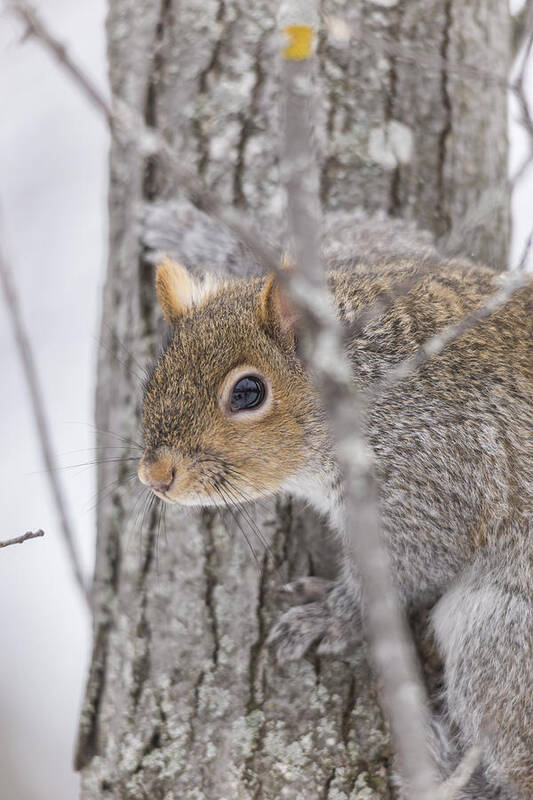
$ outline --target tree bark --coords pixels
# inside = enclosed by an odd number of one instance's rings
[[[289,499],[276,499],[249,509],[269,544],[268,550],[255,543],[259,561],[255,562],[240,531],[248,520],[211,512],[182,513],[171,507],[162,526],[159,507],[145,509],[133,476],[135,461],[125,458],[100,465],[93,655],[81,720],[76,764],[82,771],[82,798],[168,799],[374,798],[394,798],[389,740],[363,648],[351,663],[311,660],[281,668],[272,662],[264,645],[268,630],[283,608],[277,587],[302,574],[334,574],[337,545],[319,520]],[[372,0],[346,4],[329,0],[322,5],[326,23],[319,45],[320,71],[318,83],[322,199],[330,230],[330,250],[386,246],[412,246],[388,224],[372,240],[351,231],[340,241],[356,208],[417,222],[445,246],[499,265],[505,264],[508,228],[506,109],[505,81],[510,61],[510,25],[506,4],[498,0]],[[108,31],[111,86],[114,97],[124,101],[167,138],[182,161],[195,168],[212,191],[247,214],[272,236],[283,229],[283,201],[278,182],[278,43],[275,22],[278,4],[270,0],[110,0]],[[170,249],[197,268],[227,269],[236,273],[255,268],[251,260],[228,235],[209,238],[215,229],[189,205],[163,162],[144,158],[137,145],[113,143],[111,155],[109,271],[104,294],[102,341],[98,368],[97,421],[99,445],[115,444],[106,430],[138,442],[141,396],[139,370],[156,357],[162,329],[153,291],[153,273],[140,220],[141,208],[178,198],[173,212],[178,225]],[[469,64],[493,77],[472,76]],[[340,41],[349,29],[353,38],[348,47]]]

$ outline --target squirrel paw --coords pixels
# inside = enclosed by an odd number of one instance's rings
[[[354,649],[361,640],[354,629],[354,626],[349,624],[345,621],[338,619],[333,619],[330,625],[315,649],[318,656],[324,656],[339,657],[352,653]]]
[[[308,576],[286,584],[279,590],[286,595],[292,600],[301,604],[324,600],[335,585],[333,581],[313,576]]]
[[[305,605],[296,606],[285,612],[271,631],[266,643],[274,650],[277,660],[281,663],[302,658],[314,646],[318,656],[339,656],[350,652],[360,640],[359,629],[354,619],[341,619],[335,616],[333,610],[328,603],[327,596],[325,600],[318,602],[309,602]],[[306,596],[310,596],[311,590],[308,586],[292,590],[293,594],[301,591]],[[322,587],[322,591],[329,591],[329,587]],[[318,591],[318,587],[314,587],[313,592]]]
[[[320,639],[324,636],[331,621],[330,611],[324,602],[313,602],[305,605],[293,607],[283,614],[268,636],[267,643],[274,650],[278,663],[301,659],[309,649]]]

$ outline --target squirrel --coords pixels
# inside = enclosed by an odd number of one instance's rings
[[[346,334],[346,349],[358,388],[370,398],[364,417],[365,432],[374,454],[380,517],[400,598],[406,607],[432,601],[432,624],[443,661],[448,714],[460,733],[461,746],[479,745],[488,779],[522,800],[533,798],[533,280],[516,292],[504,306],[466,332],[396,385],[371,393],[387,371],[448,325],[463,318],[498,288],[501,275],[486,267],[428,256],[422,260],[389,257],[374,265],[331,263],[327,284]],[[342,487],[329,439],[325,417],[311,379],[298,356],[298,320],[275,276],[227,280],[210,276],[200,280],[179,264],[166,259],[156,270],[156,291],[163,314],[172,329],[171,338],[146,385],[143,409],[145,448],[138,471],[141,481],[167,502],[196,506],[220,506],[283,491],[305,498],[339,530],[342,517]],[[285,613],[270,633],[269,641],[281,661],[300,658],[313,647],[319,655],[340,655],[360,641],[364,624],[364,600],[348,555],[336,583],[309,576],[288,586],[298,604]]]

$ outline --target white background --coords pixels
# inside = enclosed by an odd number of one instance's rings
[[[20,42],[20,28],[6,14],[0,15],[0,236],[16,274],[26,326],[31,335],[55,444],[64,465],[92,460],[94,379],[100,297],[104,273],[106,242],[106,192],[108,137],[101,119],[44,50],[35,41]],[[90,622],[66,559],[43,468],[26,392],[5,311],[0,300],[0,347],[1,365],[0,416],[2,524],[1,540],[41,526],[47,537],[0,551],[0,797],[4,800],[70,800],[78,796],[78,780],[71,767],[79,708],[90,650]],[[46,20],[101,88],[106,87],[104,0],[42,0],[37,4]],[[75,523],[86,575],[92,571],[94,544],[94,469],[73,469],[61,473]],[[516,263],[533,218],[533,173],[531,169],[513,199],[514,234],[511,260]],[[511,171],[527,151],[520,131],[512,125]]]
[[[64,464],[74,464],[94,458],[93,451],[66,453],[93,447],[93,397],[99,306],[105,263],[108,137],[103,122],[43,49],[32,40],[20,44],[20,26],[4,13],[0,17],[0,237],[14,269],[25,320],[33,344],[55,444]],[[0,297],[0,353],[2,372],[0,399],[0,480],[2,504],[2,540],[31,529],[44,528],[47,537],[0,550],[0,797],[4,800],[70,800],[78,796],[78,779],[71,766],[79,710],[90,649],[91,624],[70,571],[42,465],[29,404],[3,302]],[[104,19],[106,0],[46,0],[38,4],[45,18],[99,84],[106,87]],[[61,471],[75,524],[87,576],[92,571],[94,544],[94,470]]]

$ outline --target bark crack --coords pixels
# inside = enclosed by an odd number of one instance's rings
[[[205,591],[205,601],[213,642],[212,660],[215,670],[218,666],[219,644],[219,630],[214,593],[217,582],[216,577],[217,573],[216,552],[213,529],[214,515],[208,511],[204,511],[202,517],[206,532],[206,537],[204,540],[204,569]]]
[[[346,748],[349,742],[349,738],[351,727],[351,716],[355,706],[357,696],[356,689],[356,682],[355,675],[352,674],[348,691],[343,709],[341,725],[341,738]]]
[[[163,58],[162,47],[166,28],[168,24],[168,18],[173,0],[162,0],[160,10],[159,18],[156,25],[154,43],[151,50],[152,54],[151,65],[149,71],[144,110],[144,120],[146,125],[156,129],[158,124],[157,111],[157,94],[161,79],[163,67]],[[154,200],[158,194],[157,179],[157,158],[150,157],[145,160],[144,169],[143,196],[146,201]]]
[[[324,791],[322,796],[322,800],[328,800],[329,796],[330,790],[331,785],[336,775],[336,767],[334,767],[328,776],[324,785]]]
[[[145,684],[150,674],[151,661],[150,650],[151,632],[146,613],[147,603],[147,596],[145,591],[142,598],[141,613],[136,632],[136,638],[141,644],[141,651],[134,658],[132,664],[132,671],[133,681],[130,693],[132,704],[132,712],[134,715],[137,710],[140,698]]]
[[[265,73],[261,63],[264,41],[270,33],[270,28],[261,35],[257,44],[254,65],[255,82],[252,89],[248,111],[239,113],[239,119],[241,127],[237,150],[237,157],[233,183],[233,205],[239,207],[246,207],[246,199],[243,188],[243,177],[245,169],[244,162],[244,154],[249,139],[258,129],[255,121],[258,116],[259,96],[265,80]]]
[[[98,731],[98,718],[101,700],[104,692],[105,684],[108,644],[108,640],[111,627],[109,619],[99,625],[96,632],[83,709],[81,711],[77,743],[74,764],[75,770],[79,771],[87,766],[97,753]]]
[[[165,32],[172,5],[172,0],[162,0],[158,19],[155,30],[154,43],[151,50],[152,56],[149,68],[144,108],[144,121],[147,126],[156,129],[158,125],[157,102],[164,62],[162,50]],[[146,260],[146,248],[141,248],[138,266],[138,275],[140,319],[144,336],[151,340],[155,334],[152,270],[150,263]],[[147,202],[153,202],[161,192],[158,179],[158,160],[156,156],[150,156],[145,159],[142,167],[143,171],[142,199]]]
[[[161,501],[155,501],[150,510],[150,515],[148,525],[148,532],[144,557],[139,574],[138,585],[138,589],[141,590],[149,573],[153,560],[157,538],[162,518],[162,509],[159,503]],[[143,602],[147,599],[144,597]]]
[[[202,670],[199,674],[193,688],[193,697],[192,710],[189,719],[189,733],[187,747],[190,752],[194,745],[196,736],[195,723],[195,719],[197,718],[199,711],[199,694],[205,678],[205,671]]]
[[[152,734],[149,740],[143,749],[141,756],[137,765],[132,774],[138,774],[143,768],[145,764],[145,759],[155,750],[163,747],[163,734],[166,724],[166,717],[161,704],[161,699],[158,694],[155,699],[158,713],[158,717],[154,721]]]
[[[109,635],[112,627],[112,611],[109,602],[100,609],[100,620],[96,629],[83,708],[81,712],[74,762],[75,769],[80,770],[87,766],[97,753],[98,729],[98,719],[101,700],[105,687]],[[119,521],[124,519],[124,509],[119,491],[112,495],[111,501],[115,510],[106,540],[105,548],[107,571],[104,578],[104,583],[114,598],[118,594],[121,557]],[[120,478],[124,477],[125,465],[120,466]]]
[[[394,119],[395,106],[396,102],[398,85],[397,56],[394,50],[390,55],[389,84],[389,90],[386,95],[385,112],[385,118],[388,124]],[[401,168],[398,163],[391,175],[389,194],[388,214],[391,216],[400,216],[402,211],[402,205],[400,193],[401,172]],[[391,26],[391,41],[401,41],[400,32],[403,13],[403,4],[399,4],[393,24]]]
[[[219,30],[216,37],[210,57],[206,65],[200,72],[198,76],[198,96],[199,98],[208,93],[209,88],[208,83],[210,74],[216,71],[219,67],[220,55],[224,38]],[[204,177],[209,161],[209,138],[204,131],[201,120],[199,115],[196,115],[192,124],[197,141],[198,151],[198,160],[197,169],[200,177]],[[225,0],[220,0],[215,17],[215,21],[223,28],[226,16],[226,5]]]
[[[328,105],[326,120],[326,139],[327,143],[324,157],[319,169],[319,194],[321,206],[326,210],[329,197],[330,182],[329,181],[329,169],[336,164],[336,158],[334,154],[330,152],[331,143],[334,141],[334,129],[338,103],[333,86],[330,85],[327,91]],[[317,54],[319,59],[319,72],[323,86],[326,87],[328,83],[325,64],[328,57],[335,63],[338,63],[334,57],[334,48],[328,48],[327,36],[321,31],[318,38]]]
[[[140,616],[135,633],[136,641],[141,645],[140,652],[135,655],[132,664],[133,683],[130,692],[133,714],[136,712],[144,686],[150,675],[151,664],[150,645],[152,637],[150,623],[147,616],[148,594],[146,584],[153,561],[158,532],[161,521],[161,509],[155,502],[151,509],[145,553],[139,574],[138,583],[138,590],[141,594],[141,603]]]
[[[264,608],[267,590],[267,582],[266,578],[267,574],[268,556],[265,552],[261,566],[261,573],[258,590],[258,594],[256,608],[257,632],[257,637],[250,647],[249,670],[249,682],[250,692],[247,707],[247,712],[250,713],[259,707],[260,703],[257,698],[255,688],[256,681],[258,676],[259,658],[265,642],[267,634],[264,616]]]
[[[125,516],[123,503],[119,492],[117,491],[112,495],[111,502],[114,508],[114,512],[113,522],[110,528],[106,543],[106,556],[109,567],[106,577],[106,581],[115,596],[118,595],[121,557],[119,523],[124,521]],[[120,477],[122,477],[124,470],[122,466],[120,472]]]
[[[249,667],[249,696],[246,706],[246,712],[249,717],[253,712],[262,710],[263,701],[256,694],[256,684],[258,677],[260,656],[265,645],[267,631],[264,616],[264,609],[267,593],[267,578],[268,552],[263,555],[256,607],[257,635],[250,648]],[[254,765],[256,755],[261,749],[266,727],[263,716],[251,745],[250,752],[244,763],[243,772],[243,779],[251,789],[251,783],[255,783],[253,800],[258,800],[262,795],[262,784],[261,779]],[[266,693],[266,676],[263,671],[261,690],[262,698]]]
[[[442,108],[444,112],[444,123],[438,141],[437,188],[437,194],[436,217],[439,237],[445,235],[451,230],[451,221],[447,206],[445,195],[445,169],[447,153],[447,143],[452,130],[452,105],[450,93],[448,73],[448,61],[452,23],[452,0],[445,0],[444,7],[444,25],[440,51],[440,89]]]

